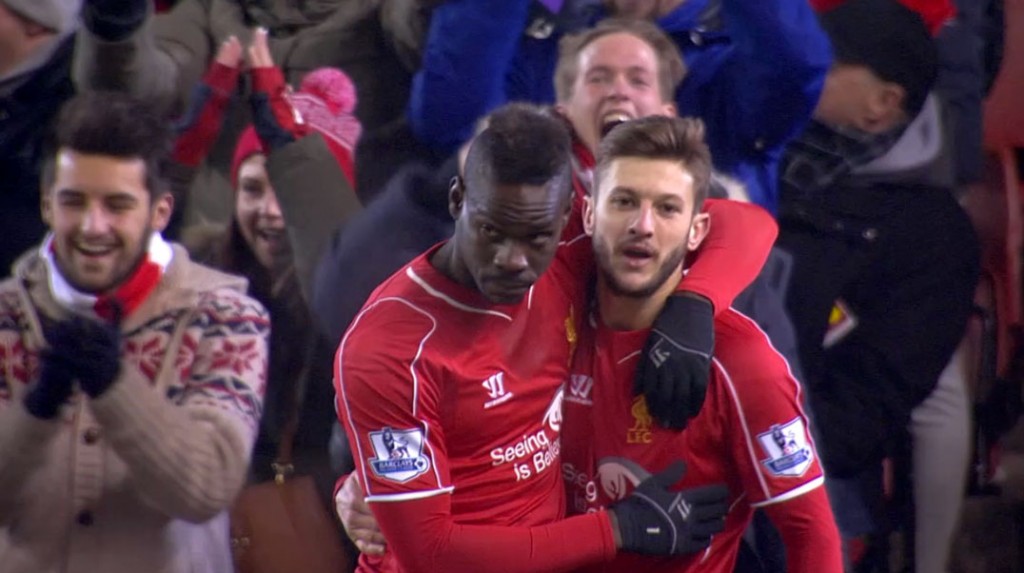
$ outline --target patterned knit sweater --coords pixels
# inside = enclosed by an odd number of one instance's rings
[[[269,320],[262,306],[245,295],[246,281],[193,263],[183,248],[174,245],[174,259],[155,290],[122,324],[122,369],[118,380],[95,401],[77,391],[55,420],[45,421],[29,416],[22,401],[37,377],[42,336],[41,319],[58,320],[67,316],[50,294],[43,262],[33,250],[16,264],[15,277],[0,284],[0,569],[8,573],[91,572],[119,573],[156,572],[222,573],[231,570],[227,511],[243,484],[261,412],[266,373]]]

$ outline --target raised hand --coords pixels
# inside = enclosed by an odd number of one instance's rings
[[[232,35],[222,42],[214,59],[207,70],[201,82],[194,88],[192,96],[189,101],[189,108],[175,127],[177,134],[172,158],[179,164],[195,168],[207,157],[221,130],[224,112],[238,84],[239,69],[242,62],[242,46],[237,37]]]
[[[242,46],[237,37],[232,35],[223,41],[219,48],[215,58],[215,63],[231,68],[239,68],[242,61]]]
[[[274,63],[269,49],[268,38],[268,31],[264,28],[257,28],[252,35],[252,41],[247,51],[250,65],[253,69],[274,67]]]
[[[265,29],[259,28],[254,32],[252,42],[248,49],[249,60],[253,82],[253,91],[250,98],[250,103],[252,107],[254,127],[267,153],[293,142],[307,133],[307,129],[286,96],[289,88],[280,69],[275,66],[270,53]]]

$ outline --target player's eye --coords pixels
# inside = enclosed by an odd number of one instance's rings
[[[479,227],[480,232],[487,238],[491,240],[496,240],[501,238],[501,234],[496,228],[491,225],[487,223],[482,223]]]
[[[530,236],[530,242],[533,247],[538,248],[542,248],[547,245],[551,238],[552,238],[552,234],[548,233],[538,233]]]

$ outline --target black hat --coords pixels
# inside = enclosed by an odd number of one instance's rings
[[[905,109],[911,117],[917,115],[936,79],[938,64],[935,43],[921,16],[895,0],[847,0],[838,6],[821,14],[820,22],[832,41],[835,60],[839,63],[866,66],[883,80],[901,85],[907,93]]]

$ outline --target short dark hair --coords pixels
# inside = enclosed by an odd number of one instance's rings
[[[170,123],[161,117],[152,106],[124,93],[103,91],[87,91],[77,95],[64,104],[58,116],[51,153],[43,169],[42,182],[44,191],[52,185],[55,175],[55,158],[62,148],[80,153],[107,156],[122,159],[142,159],[145,165],[145,184],[152,199],[168,191],[162,176],[163,165],[169,160],[172,138]]]
[[[553,183],[564,187],[567,194],[571,186],[571,138],[565,121],[557,117],[551,109],[528,104],[512,103],[499,108],[489,115],[487,127],[473,139],[467,156],[465,172],[468,188],[484,182],[512,185],[547,185]]]
[[[708,195],[712,170],[711,154],[705,140],[705,128],[701,119],[660,116],[650,116],[625,122],[615,127],[602,139],[597,156],[596,181],[600,180],[613,160],[627,157],[657,160],[667,160],[676,162],[694,178],[694,212],[699,211]]]
[[[577,33],[565,36],[559,43],[559,56],[556,67],[554,81],[557,100],[561,102],[567,100],[573,92],[573,87],[579,73],[579,55],[588,46],[602,37],[618,33],[625,33],[635,36],[649,45],[655,54],[658,66],[658,80],[662,99],[669,102],[674,101],[675,91],[684,78],[686,69],[678,47],[668,35],[652,23],[644,20],[625,18],[606,18],[593,27]]]

